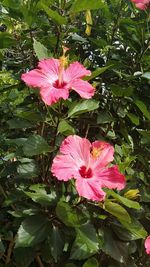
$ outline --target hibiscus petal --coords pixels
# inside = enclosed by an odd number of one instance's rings
[[[81,178],[83,179],[77,179],[76,182],[76,188],[80,196],[84,197],[90,200],[97,201],[102,201],[105,197],[105,192],[102,190],[99,182],[93,179],[87,179]]]
[[[50,105],[55,103],[61,98],[63,98],[65,101],[69,96],[69,91],[66,89],[57,89],[53,87],[50,84],[49,87],[42,87],[40,91],[40,93],[41,97],[45,104]]]
[[[75,91],[83,98],[87,99],[91,98],[94,94],[95,92],[95,88],[91,86],[91,84],[86,81],[80,80],[82,79],[78,79],[73,81],[72,80],[70,87]]]
[[[135,3],[136,7],[142,10],[146,9],[148,5],[150,2],[150,0],[132,0],[133,3]]]
[[[51,172],[52,172],[54,176],[56,176],[58,180],[68,181],[68,180],[73,178],[76,173],[78,172],[78,167],[77,169],[74,159],[69,156],[63,155],[59,155],[54,158],[53,163],[51,168]]]
[[[137,2],[136,7],[142,10],[146,9],[146,5],[142,3],[138,3]]]
[[[50,83],[49,82],[48,78],[42,71],[38,69],[33,69],[35,70],[32,70],[26,73],[22,74],[21,79],[29,86],[34,87],[49,86]]]
[[[85,166],[83,165],[88,166],[89,161],[90,157],[90,152],[91,144],[86,138],[82,138],[76,135],[70,135],[64,140],[60,148],[60,151],[62,154],[69,155],[77,162],[78,167]]]
[[[92,143],[92,150],[91,152],[93,163],[94,168],[102,168],[106,166],[107,166],[107,164],[113,161],[114,157],[114,147],[109,144],[109,143],[102,141],[96,141]]]
[[[145,245],[146,253],[150,255],[150,236],[148,236],[145,241]]]
[[[73,62],[75,63],[70,64],[68,68],[67,68],[65,72],[64,70],[64,79],[68,82],[69,82],[75,79],[81,78],[85,76],[90,76],[91,74],[92,73],[83,66],[83,65],[78,62]]]
[[[117,165],[114,166],[109,168],[105,168],[98,173],[98,170],[95,170],[95,175],[100,178],[101,183],[101,187],[106,187],[110,189],[116,189],[120,190],[124,188],[126,183],[124,175],[120,173]]]
[[[54,77],[54,79],[58,79],[59,69],[59,67],[60,63],[58,59],[51,58],[49,59],[42,60],[38,63],[38,67],[41,68],[42,71],[48,73],[51,79],[53,79],[53,75]]]

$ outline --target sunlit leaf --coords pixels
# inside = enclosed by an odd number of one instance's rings
[[[90,224],[85,224],[85,225],[81,227],[76,230],[77,234],[71,250],[71,259],[77,259],[79,260],[88,258],[89,256],[95,254],[97,251],[98,253],[99,246],[98,241],[94,227]]]
[[[94,100],[90,99],[88,100],[81,100],[77,102],[75,101],[70,107],[68,113],[68,117],[75,117],[83,113],[84,113],[95,110],[96,109],[98,109],[99,105],[99,101]]]
[[[37,57],[38,57],[39,60],[44,59],[50,57],[48,55],[48,51],[46,47],[42,44],[39,42],[35,40],[37,39],[34,39],[33,46],[35,52]]]

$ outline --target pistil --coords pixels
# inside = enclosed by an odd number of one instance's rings
[[[60,64],[59,66],[58,81],[58,86],[62,87],[61,86],[61,85],[63,82],[63,72],[65,68],[68,64],[68,56],[65,56],[66,52],[70,49],[68,48],[63,46],[62,49],[63,47],[63,54],[59,59]]]

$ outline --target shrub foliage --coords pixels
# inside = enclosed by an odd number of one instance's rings
[[[150,197],[149,177],[150,114],[149,107],[150,93],[149,89],[150,73],[149,67],[150,59],[149,49],[150,41],[149,11],[138,11],[130,1],[118,0],[16,0],[1,0],[0,9],[1,22],[0,27],[0,114],[0,204],[1,208],[0,219],[0,267],[6,266],[27,267],[43,266],[60,267],[127,267],[150,266],[150,260],[144,250],[144,240],[150,231],[150,211],[149,207]],[[125,175],[127,182],[126,188],[120,191],[104,189],[107,195],[104,202],[89,201],[78,196],[72,180],[66,183],[58,181],[51,173],[50,169],[53,159],[58,152],[61,143],[65,137],[72,134],[76,134],[82,137],[87,137],[91,142],[97,140],[104,140],[112,144],[115,148],[115,161],[119,166],[120,171]],[[87,79],[96,89],[96,93],[93,98],[88,100],[81,99],[73,90],[67,100],[61,100],[50,106],[46,106],[39,96],[39,90],[29,88],[20,80],[21,74],[35,68],[40,59],[53,57],[58,59],[62,54],[62,45],[71,49],[67,52],[69,62],[78,61],[93,72]]]

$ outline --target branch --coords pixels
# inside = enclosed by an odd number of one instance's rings
[[[39,267],[44,267],[44,266],[39,255],[38,254],[35,258],[37,263]]]
[[[14,244],[14,239],[12,239],[9,244],[7,252],[6,260],[5,264],[8,264],[10,262],[12,251]]]

